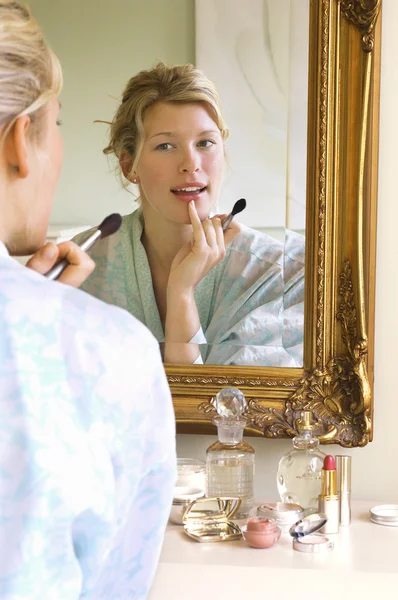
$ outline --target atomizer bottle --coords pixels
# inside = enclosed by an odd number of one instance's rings
[[[318,508],[318,498],[321,493],[321,476],[325,454],[319,450],[319,441],[312,433],[313,427],[311,411],[303,411],[296,426],[299,433],[293,440],[293,449],[280,459],[277,471],[277,486],[282,503],[297,504],[305,509],[312,508]]]
[[[236,388],[222,388],[215,398],[215,405],[218,415],[213,421],[216,425],[218,430],[218,440],[207,449],[206,474],[206,497],[236,497],[241,499],[240,508],[235,518],[245,518],[250,515],[253,505],[254,458],[255,452],[251,446],[242,440],[244,428],[246,421],[242,416],[247,406],[243,393]]]

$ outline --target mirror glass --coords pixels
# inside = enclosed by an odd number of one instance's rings
[[[305,0],[190,0],[149,0],[143,3],[134,0],[100,0],[95,3],[83,3],[79,0],[29,0],[29,4],[62,63],[65,81],[61,99],[65,146],[64,165],[51,224],[51,230],[64,240],[99,223],[110,212],[130,213],[137,208],[137,186],[124,189],[115,174],[115,163],[101,152],[108,142],[107,127],[94,120],[111,121],[120,101],[123,88],[130,77],[162,60],[169,64],[194,63],[216,84],[230,135],[225,144],[226,162],[222,191],[213,213],[229,214],[238,199],[245,198],[248,206],[236,218],[243,228],[223,258],[197,285],[195,293],[201,328],[190,342],[199,348],[195,364],[226,364],[266,366],[301,366],[303,353],[304,245],[305,233],[308,30],[309,1]],[[143,258],[136,284],[142,305],[136,312],[132,293],[119,294],[103,291],[97,295],[132,311],[149,327],[162,345],[164,341],[164,323],[158,310],[156,294],[144,272],[151,273],[142,245]],[[125,280],[130,281],[130,273],[126,270]]]

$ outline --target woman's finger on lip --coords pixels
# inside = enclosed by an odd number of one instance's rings
[[[188,205],[189,214],[191,222],[193,228],[193,232],[194,238],[199,239],[200,236],[204,236],[203,226],[198,214],[194,201],[190,201]]]

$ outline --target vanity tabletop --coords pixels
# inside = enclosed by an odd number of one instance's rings
[[[229,542],[199,543],[188,537],[178,525],[168,525],[156,575],[148,600],[242,600],[246,598],[266,598],[270,600],[319,598],[323,600],[340,598],[389,600],[398,598],[398,527],[389,527],[375,524],[370,521],[369,509],[380,503],[368,501],[352,501],[352,525],[341,528],[338,534],[326,536],[334,540],[334,549],[323,555],[306,554],[293,550],[290,533],[283,533],[278,543],[270,549],[254,549],[248,546],[243,539]]]

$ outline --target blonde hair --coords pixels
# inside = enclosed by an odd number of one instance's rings
[[[197,102],[205,105],[219,129],[223,140],[227,139],[229,132],[222,114],[220,99],[213,83],[200,70],[189,64],[169,66],[162,62],[158,62],[151,70],[143,70],[129,80],[123,93],[122,101],[110,125],[110,139],[109,144],[104,150],[105,154],[115,154],[120,162],[125,152],[133,162],[127,178],[131,178],[139,160],[144,141],[144,119],[146,111],[155,104],[160,102],[181,103],[190,103]]]
[[[62,72],[58,59],[47,45],[35,19],[31,14],[29,8],[14,1],[6,0],[0,0],[0,128],[3,129],[0,140],[3,141],[18,118],[29,113],[33,126],[34,133],[40,132],[40,111],[51,97],[58,95],[62,85]]]

